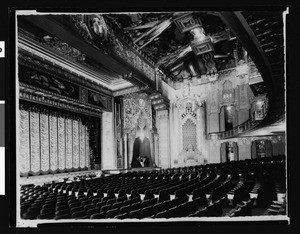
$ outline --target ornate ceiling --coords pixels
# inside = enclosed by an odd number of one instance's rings
[[[105,17],[116,24],[119,30],[129,37],[135,45],[155,62],[164,71],[175,81],[180,81],[194,77],[199,77],[204,74],[212,74],[222,70],[236,66],[240,59],[245,59],[245,52],[242,46],[227,26],[223,22],[216,12],[196,12],[190,13],[174,12],[172,13],[144,13],[122,14],[107,14]]]
[[[58,60],[62,58],[69,61],[74,64],[76,64],[77,68],[80,68],[86,71],[87,78],[95,78],[94,80],[99,82],[98,84],[105,87],[109,88],[110,90],[114,90],[114,86],[120,85],[122,87],[132,87],[131,83],[123,79],[122,75],[105,65],[102,61],[94,59],[92,56],[83,52],[80,49],[76,48],[57,36],[46,30],[33,24],[25,19],[19,18],[18,25],[19,43],[20,43],[19,47],[23,49],[23,45],[35,44],[34,47],[39,47],[49,54],[53,53],[56,54]],[[31,51],[28,48],[27,51]],[[67,66],[70,68],[72,66]]]
[[[86,69],[105,86],[114,91],[133,87],[130,83],[134,84],[141,88],[153,87],[154,81],[154,67],[158,67],[167,75],[168,81],[181,82],[186,79],[197,78],[201,80],[203,75],[213,75],[247,62],[252,61],[249,55],[251,51],[245,51],[245,40],[241,41],[241,34],[237,36],[231,26],[224,18],[222,12],[204,11],[197,12],[132,13],[94,14],[38,16],[27,16],[19,22],[19,28],[25,31],[27,36],[42,46],[78,64]],[[246,26],[251,29],[265,51],[274,71],[274,79],[283,79],[282,73],[283,67],[282,57],[283,55],[282,30],[278,16],[282,14],[273,15],[266,12],[242,12]],[[255,93],[266,93],[266,84],[261,82],[252,86]],[[93,21],[97,19],[102,22]],[[275,65],[281,63],[280,67]],[[283,87],[282,82],[279,88]]]

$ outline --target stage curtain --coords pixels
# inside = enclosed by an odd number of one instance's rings
[[[66,120],[66,167],[67,169],[71,169],[73,164],[72,149],[73,142],[72,137],[72,119],[68,118]]]
[[[52,112],[49,118],[50,122],[50,170],[55,171],[58,169],[58,147],[57,142],[58,138],[57,127],[57,118],[56,114],[58,114],[54,112],[53,114]]]
[[[21,176],[33,175],[61,172],[80,169],[91,168],[91,162],[90,157],[94,157],[92,151],[90,151],[90,125],[83,116],[77,115],[72,115],[68,113],[63,113],[44,108],[35,107],[25,104],[20,104],[19,121],[19,152],[20,172]]]
[[[30,170],[30,143],[29,138],[30,140],[29,132],[30,134],[29,127],[29,113],[27,110],[23,109],[23,106],[21,106],[20,110],[19,133],[19,143],[20,141],[19,148],[19,156],[20,168],[20,172],[21,174],[25,174],[29,172]]]
[[[85,142],[85,155],[86,161],[86,165],[89,169],[92,166],[90,162],[90,157],[92,157],[92,153],[90,151],[90,138],[88,136],[90,135],[90,131],[88,127],[86,126],[85,125],[85,130],[86,134],[84,135],[86,135]]]
[[[36,173],[40,171],[40,143],[39,124],[39,114],[36,108],[32,108],[30,112],[30,130],[31,154],[30,152],[31,158],[31,171],[34,173]]]
[[[58,166],[59,170],[64,170],[66,166],[66,156],[65,131],[65,119],[63,115],[59,115],[57,120],[58,122],[58,143],[59,141],[58,148]]]
[[[47,110],[43,110],[40,114],[40,124],[41,142],[41,170],[44,172],[48,171],[50,166],[49,162],[50,158],[49,136],[49,113]]]
[[[79,132],[80,148],[80,168],[84,168],[86,166],[86,162],[85,157],[86,157],[85,146],[85,130],[84,126],[80,120],[79,125]]]
[[[79,166],[79,134],[78,121],[79,120],[75,119],[73,121],[73,168],[78,168]]]

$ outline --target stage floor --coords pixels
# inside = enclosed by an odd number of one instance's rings
[[[105,174],[116,174],[129,172],[134,171],[148,171],[161,170],[161,167],[139,167],[135,168],[121,169],[104,170],[101,171]]]

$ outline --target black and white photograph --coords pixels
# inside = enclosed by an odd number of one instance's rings
[[[286,17],[289,13],[289,7],[272,10],[241,10],[203,9],[198,7],[194,10],[162,11],[104,11],[90,10],[57,12],[50,9],[22,9],[14,11],[15,31],[15,71],[11,76],[15,81],[15,149],[16,187],[11,189],[15,191],[15,217],[16,227],[36,227],[41,224],[50,224],[79,222],[83,224],[110,223],[118,224],[131,223],[192,223],[211,222],[228,223],[268,221],[289,222],[288,175],[286,121]]]

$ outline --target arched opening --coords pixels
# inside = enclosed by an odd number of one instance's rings
[[[228,131],[233,129],[233,115],[234,113],[233,109],[234,109],[232,105],[227,105],[229,106],[225,106],[224,113],[225,117],[224,115],[225,127],[225,131]]]
[[[221,151],[221,162],[226,162],[235,161],[239,159],[238,152],[238,146],[236,142],[223,142],[220,149]]]
[[[138,122],[136,128],[136,135],[133,144],[133,153],[132,158],[131,167],[148,167],[153,164],[152,163],[151,155],[151,151],[150,138],[149,140],[150,135],[146,119],[142,117],[142,113],[141,116],[138,120]]]

